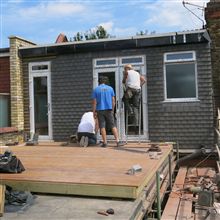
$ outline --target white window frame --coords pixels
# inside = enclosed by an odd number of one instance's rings
[[[164,102],[192,102],[199,101],[198,96],[198,86],[197,73],[197,69],[196,52],[194,51],[181,51],[177,52],[169,52],[164,54]],[[195,82],[196,96],[191,98],[167,98],[167,92],[166,75],[166,64],[173,64],[171,63],[176,64],[182,64],[193,63],[195,66]],[[167,60],[167,55],[172,54],[183,54],[185,53],[192,53],[192,58],[180,59]]]
[[[166,63],[181,62],[192,61],[196,61],[196,55],[195,51],[185,51],[181,52],[169,52],[164,54],[164,62]],[[183,54],[187,54],[185,53],[192,53],[193,57],[191,58],[179,59],[167,60],[167,55]]]
[[[29,72],[32,73],[39,72],[37,73],[41,72],[39,73],[46,72],[50,72],[51,70],[51,65],[50,61],[46,62],[38,62],[30,63],[29,66]],[[42,65],[47,65],[48,67],[48,69],[38,70],[33,70],[32,67],[35,66],[41,66]]]
[[[131,64],[132,66],[139,65],[144,65],[145,63],[145,56],[143,55],[139,55],[137,56],[130,56],[120,57],[119,60],[119,65],[122,66],[126,65],[127,64]],[[127,63],[122,63],[122,60],[125,59],[129,59],[130,58],[141,58],[142,60],[142,62],[130,63],[131,62]]]
[[[114,67],[118,66],[118,59],[114,57],[110,58],[104,58],[94,59],[93,62],[93,68],[103,68]],[[111,64],[97,65],[97,61],[104,61],[105,60],[115,60],[115,64]]]

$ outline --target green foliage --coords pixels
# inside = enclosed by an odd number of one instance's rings
[[[104,28],[105,27],[99,26],[97,26],[96,29],[91,29],[87,31],[84,33],[77,32],[77,34],[72,38],[74,39],[70,38],[70,41],[78,41],[89,40],[102,39],[109,38],[111,37]]]
[[[144,31],[142,30],[138,32],[137,31],[136,36],[148,35],[152,35],[156,34],[156,31],[152,31],[150,32],[147,30]]]

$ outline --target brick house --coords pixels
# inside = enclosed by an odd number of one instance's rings
[[[115,88],[117,104],[116,115],[120,138],[125,140],[125,114],[122,99],[123,92],[121,83],[123,72],[123,65],[130,62],[139,72],[147,78],[148,82],[142,90],[142,114],[141,136],[135,134],[131,128],[128,132],[128,140],[136,141],[140,138],[144,141],[179,141],[180,147],[185,149],[198,148],[202,145],[210,146],[214,144],[213,125],[213,111],[212,88],[210,42],[206,30],[196,30],[196,31],[173,33],[161,35],[143,36],[121,39],[110,39],[81,42],[70,42],[40,46],[34,45],[19,47],[18,51],[21,68],[21,73],[18,79],[23,86],[21,93],[21,102],[15,101],[13,105],[17,104],[17,120],[20,116],[20,127],[27,131],[39,132],[41,139],[60,141],[65,140],[76,131],[81,115],[86,111],[91,110],[91,91],[98,83],[98,76],[107,75],[110,79],[110,84]],[[10,46],[16,49],[17,42],[21,43],[23,39],[12,37]],[[109,133],[109,139],[113,138]]]

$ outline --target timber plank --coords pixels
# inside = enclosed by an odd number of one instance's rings
[[[42,146],[37,147],[29,146],[10,147],[10,148],[22,162],[26,170],[24,172],[17,174],[1,174],[2,182],[18,189],[39,192],[57,193],[68,194],[111,197],[130,198],[132,199],[137,198],[140,193],[167,157],[172,150],[172,145],[169,144],[161,146],[163,154],[158,160],[149,159],[146,148],[150,146],[147,144],[139,148],[134,145],[133,148],[130,144],[129,148],[110,148],[90,147],[86,148],[53,146],[46,147]],[[134,164],[139,164],[142,168],[142,172],[137,173],[134,175],[128,175],[127,172]]]
[[[187,168],[185,167],[180,167],[179,171],[176,178],[175,182],[173,186],[172,192],[171,192],[167,203],[165,208],[161,219],[164,220],[172,220],[176,219],[176,218],[178,211],[180,203],[180,198],[179,198],[184,185],[185,179],[187,172]]]
[[[4,212],[4,208],[5,198],[5,185],[0,184],[0,216],[2,216]]]
[[[193,194],[186,193],[185,192],[184,197],[181,198],[178,211],[177,216],[176,220],[177,219],[192,219],[194,215],[192,212],[192,201],[191,199],[193,198]]]

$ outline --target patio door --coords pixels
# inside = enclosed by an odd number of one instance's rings
[[[118,130],[120,140],[128,140],[133,141],[140,140],[148,140],[148,124],[147,101],[147,94],[146,85],[142,86],[141,107],[141,132],[140,136],[136,133],[134,128],[130,127],[129,128],[126,136],[126,126],[125,121],[126,121],[125,117],[126,113],[122,99],[124,92],[123,83],[122,85],[123,73],[124,69],[123,66],[128,63],[132,64],[135,70],[145,77],[146,73],[145,69],[146,69],[144,56],[134,56],[130,57],[119,57],[115,58],[95,59],[93,65],[94,68],[93,73],[93,87],[98,86],[98,78],[101,76],[108,76],[109,80],[109,85],[113,88],[115,92],[116,102],[115,115],[116,123]],[[108,139],[112,139],[114,138],[110,131],[107,131]]]
[[[30,103],[30,131],[33,133],[38,133],[39,135],[39,140],[52,140],[52,127],[51,112],[52,114],[51,107],[51,91],[50,68],[50,63],[48,62],[43,62],[41,63],[31,63],[29,66],[29,81]]]
[[[98,86],[98,81],[99,77],[103,76],[107,76],[109,80],[108,85],[112,87],[115,93],[115,102],[116,102],[114,114],[115,118],[116,125],[118,129],[119,133],[119,138],[122,139],[123,139],[123,133],[119,131],[122,129],[123,125],[122,119],[124,119],[124,115],[123,106],[121,98],[122,93],[120,85],[121,79],[121,77],[119,73],[119,69],[117,68],[103,68],[95,70],[94,75],[94,84],[93,82],[94,88]],[[107,134],[107,138],[109,139],[113,139],[114,138],[112,133],[111,130],[106,127]]]

